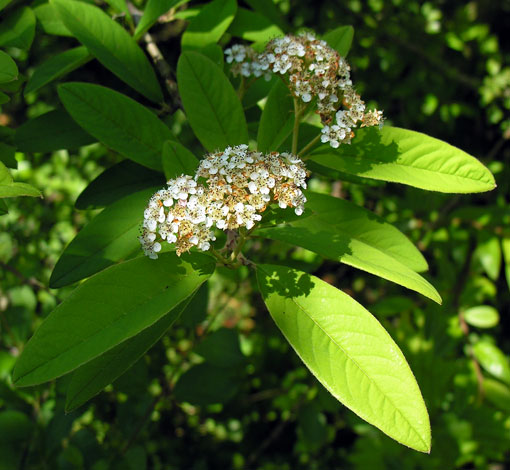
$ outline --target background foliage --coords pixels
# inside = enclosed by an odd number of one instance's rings
[[[44,198],[5,199],[8,213],[0,218],[0,314],[1,318],[0,385],[0,469],[89,468],[185,468],[194,469],[217,468],[355,468],[502,468],[509,463],[510,421],[510,323],[508,319],[510,278],[509,183],[510,38],[504,34],[510,15],[509,2],[376,1],[363,2],[240,2],[241,8],[252,9],[287,32],[308,26],[319,33],[350,23],[356,31],[349,59],[360,94],[384,110],[389,123],[441,138],[480,158],[495,175],[499,188],[487,194],[450,196],[382,183],[361,185],[353,179],[331,185],[317,177],[310,183],[314,189],[347,198],[376,212],[408,235],[421,248],[429,263],[431,278],[444,300],[441,307],[393,284],[337,264],[321,264],[316,254],[278,242],[263,247],[276,261],[285,258],[351,294],[375,314],[402,349],[420,385],[431,417],[433,441],[431,455],[422,455],[397,444],[338,404],[312,377],[277,331],[244,271],[218,270],[206,291],[191,304],[177,324],[142,360],[92,401],[64,415],[66,381],[17,390],[9,379],[16,356],[43,318],[72,290],[49,279],[59,255],[80,229],[97,213],[96,204],[80,192],[102,171],[121,161],[121,157],[78,131],[63,112],[54,86],[39,86],[32,71],[48,59],[71,49],[69,64],[86,64],[66,76],[66,81],[90,81],[130,94],[128,86],[90,57],[53,17],[46,2],[0,2],[0,48],[14,59],[20,77],[1,85],[0,146],[2,161],[12,169],[14,180],[41,189]],[[181,35],[200,4],[183,4],[181,13],[163,16],[149,31],[175,74]],[[200,152],[179,111],[162,110],[164,121],[188,148]],[[52,128],[42,121],[40,142],[23,139],[23,122],[55,109]],[[96,3],[128,28],[131,18],[124,13],[121,0]],[[244,17],[240,11],[219,44],[227,45]],[[155,93],[148,80],[131,85],[150,100]],[[71,152],[55,137],[81,139],[79,148]],[[155,8],[155,18],[166,12],[151,1],[134,3],[140,10]],[[248,109],[248,125],[257,121],[260,113],[254,105]],[[196,38],[191,27],[183,46],[192,50]],[[139,24],[135,34],[140,39],[149,25]],[[211,47],[211,59],[218,60],[217,50]],[[22,152],[11,153],[13,142]]]

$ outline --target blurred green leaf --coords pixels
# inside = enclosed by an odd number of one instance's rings
[[[9,55],[4,52],[0,50],[0,83],[11,82],[9,81],[15,80],[18,76],[18,69],[15,62]]]
[[[10,145],[5,144],[2,142],[0,142],[0,162],[6,166],[12,168],[17,168],[17,163],[15,156],[16,148]]]
[[[44,86],[52,81],[62,77],[75,70],[92,59],[93,57],[83,45],[75,48],[65,51],[50,58],[38,66],[36,68],[28,81],[24,91],[25,94],[35,91]]]
[[[363,419],[374,425],[397,441],[422,452],[430,452],[430,427],[426,407],[415,379],[401,351],[377,320],[359,304],[346,294],[316,277],[283,266],[257,265],[257,276],[259,287],[267,307],[273,319],[299,356],[318,380],[340,401]]]
[[[510,238],[504,238],[502,241],[502,251],[505,262],[505,272],[507,283],[510,290]]]
[[[476,159],[461,150],[442,141],[418,132],[386,126],[381,130],[369,128],[358,129],[351,145],[343,145],[336,149],[322,145],[309,156],[312,160],[327,167],[364,177],[406,184],[423,189],[448,193],[465,193],[489,191],[495,188],[494,178],[487,168]]]
[[[119,78],[152,101],[157,102],[163,101],[162,93],[154,71],[146,56],[133,39],[120,25],[116,23],[100,9],[95,6],[72,0],[50,0],[65,25],[80,42],[107,68]]]
[[[16,47],[20,49],[26,50],[30,49],[35,34],[36,18],[32,9],[25,7],[21,7],[11,12],[0,24],[0,47]]]
[[[201,356],[210,364],[217,367],[231,368],[240,364],[243,360],[243,356],[240,349],[239,342],[239,337],[237,332],[231,329],[222,328],[207,336],[193,351]]]
[[[239,7],[233,21],[228,30],[231,35],[237,37],[254,42],[268,42],[276,37],[283,36],[282,30],[261,14]]]
[[[187,306],[180,318],[180,323],[188,328],[192,328],[204,321],[207,315],[209,296],[209,282],[206,282],[200,287]]]
[[[480,234],[480,240],[472,257],[477,260],[481,265],[483,269],[490,279],[494,280],[494,281],[498,279],[501,266],[501,248],[499,238],[495,236],[491,236],[485,232]]]
[[[481,340],[473,345],[473,352],[476,358],[484,369],[490,373],[495,377],[503,381],[508,384],[510,384],[510,365],[508,359],[502,351],[495,345],[486,341]]]
[[[62,149],[76,149],[82,146],[96,142],[95,138],[88,134],[79,126],[75,122],[67,112],[63,109],[57,109],[27,121],[17,128],[14,139],[16,144],[21,151],[26,152],[50,152]]]
[[[164,142],[173,138],[171,131],[151,111],[125,95],[99,85],[75,82],[62,84],[58,88],[59,96],[65,108],[76,122],[85,130],[107,146],[136,162],[156,170],[162,170],[161,155]]]
[[[230,145],[248,143],[248,133],[243,109],[235,91],[226,76],[211,60],[196,52],[187,51],[182,53],[179,59],[177,69],[177,79],[183,106],[192,128],[197,137],[207,150],[212,151],[225,148]]]
[[[163,253],[157,261],[142,257],[113,266],[90,278],[77,289],[48,316],[26,345],[13,370],[13,381],[18,386],[27,386],[42,383],[70,372],[151,326],[173,308],[189,297],[214,271],[214,262],[208,255],[194,254],[179,258],[173,253]]]
[[[471,307],[463,311],[463,315],[466,322],[471,325],[480,328],[489,328],[493,327],[497,325],[499,321],[499,313],[494,307],[486,305],[477,306]]]
[[[510,388],[502,383],[498,381],[491,379],[484,378],[483,383],[483,387],[487,400],[500,409],[507,412],[510,412]]]

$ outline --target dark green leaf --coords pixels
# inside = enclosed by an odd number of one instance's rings
[[[177,401],[190,403],[194,405],[201,406],[218,403],[226,403],[235,395],[238,385],[233,371],[228,369],[215,367],[206,363],[194,366],[181,376],[177,382],[174,389],[174,396]]]
[[[231,329],[221,328],[204,339],[193,351],[203,357],[206,361],[214,366],[227,368],[234,367],[240,364],[244,359],[240,349],[238,333]]]
[[[0,46],[5,47],[16,47],[25,50],[29,50],[35,35],[36,18],[33,11],[27,7],[22,7],[17,9],[16,9],[5,18],[0,24]]]
[[[188,328],[192,328],[202,322],[206,318],[207,314],[209,295],[209,283],[204,283],[198,290],[184,311],[180,318],[180,323]]]
[[[428,190],[449,193],[464,193],[489,191],[495,187],[494,178],[488,169],[476,159],[459,149],[444,142],[421,133],[394,127],[385,126],[382,130],[367,128],[357,130],[351,145],[343,145],[334,150],[328,146],[322,146],[311,154],[310,158],[320,164],[344,172],[379,180],[402,183]]]
[[[0,83],[4,83],[9,82],[16,79],[18,75],[18,69],[15,62],[9,55],[2,51],[0,51]]]
[[[17,163],[15,156],[16,148],[10,145],[0,142],[0,161],[6,166],[12,168],[17,168]]]
[[[55,266],[50,279],[50,287],[55,288],[67,285],[92,275],[115,263],[126,259],[136,253],[142,254],[140,244],[137,238],[143,219],[143,212],[150,197],[159,188],[150,188],[127,196],[107,207],[81,230],[66,248]]]
[[[283,31],[289,30],[290,28],[289,24],[286,21],[278,7],[272,0],[247,0],[246,3],[254,10],[258,13],[264,16],[268,19],[274,24],[279,26]]]
[[[79,126],[73,120],[65,110],[59,109],[47,113],[27,121],[16,130],[15,138],[15,142],[19,149],[24,152],[50,152],[62,149],[76,149],[82,146],[96,142],[95,138],[88,134]]]
[[[0,105],[2,105],[10,101],[10,97],[6,94],[0,91]]]
[[[268,42],[276,37],[283,36],[282,30],[265,17],[259,14],[243,8],[238,8],[235,18],[227,32],[236,37],[237,37],[254,42]]]
[[[128,339],[74,371],[66,394],[66,412],[72,411],[96,395],[106,386],[111,383],[125,372],[155,344],[182,313],[189,301],[189,297],[155,323],[142,331],[135,336]]]
[[[163,253],[157,261],[142,257],[113,266],[97,274],[81,285],[47,317],[26,345],[13,370],[13,381],[19,386],[28,386],[44,382],[68,373],[149,327],[191,295],[214,271],[214,260],[208,256],[194,253],[180,258],[174,253]]]
[[[397,441],[421,452],[429,452],[431,436],[428,414],[416,381],[401,351],[381,325],[367,310],[346,294],[316,277],[283,266],[259,265],[257,269],[257,277],[261,293],[272,317],[286,338],[309,369],[333,396],[365,420],[377,427]]]
[[[2,443],[6,443],[5,441],[12,443],[18,441],[24,441],[28,440],[35,424],[22,412],[13,410],[3,410],[0,414],[0,434],[2,437]]]
[[[154,102],[162,102],[163,98],[160,87],[153,69],[143,52],[132,38],[124,29],[101,10],[95,6],[76,1],[66,0],[51,0],[51,4],[55,7],[59,16],[65,25],[80,42],[107,68],[122,80]]]
[[[169,140],[164,143],[162,157],[163,170],[167,179],[175,178],[181,175],[181,174],[194,175],[199,162],[193,153],[176,141]]]
[[[197,52],[187,51],[181,54],[177,69],[177,77],[180,93],[185,111],[193,131],[207,150],[212,151],[234,145],[248,142],[248,132],[245,118],[241,104],[231,84],[222,71],[210,60]]]
[[[277,151],[282,144],[292,132],[294,121],[294,110],[293,99],[287,87],[282,81],[278,80],[269,93],[260,121],[258,130],[257,141],[258,150],[262,152]]]
[[[54,80],[62,77],[83,65],[93,58],[85,46],[80,46],[55,55],[38,66],[28,81],[24,91],[25,94],[35,91]]]
[[[351,47],[352,42],[354,34],[354,28],[351,26],[340,26],[326,33],[323,38],[327,43],[339,53],[341,57],[346,57]]]
[[[161,155],[164,142],[173,139],[171,131],[149,110],[135,101],[120,93],[98,85],[85,83],[65,83],[58,87],[59,96],[66,109],[75,121],[84,129],[104,144],[128,158],[145,166],[157,170],[162,170]]]
[[[165,178],[159,173],[138,164],[130,160],[124,160],[104,171],[85,188],[76,201],[75,206],[78,209],[98,208],[107,206],[124,197],[147,188],[154,187],[162,187],[165,183]]]

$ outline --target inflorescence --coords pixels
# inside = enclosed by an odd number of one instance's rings
[[[249,151],[247,145],[240,145],[235,147],[227,147],[224,151],[206,155],[197,169],[195,176],[183,175],[167,182],[167,188],[157,191],[151,198],[145,211],[142,232],[139,238],[146,255],[154,259],[162,247],[161,243],[165,240],[169,243],[175,243],[177,255],[188,251],[193,247],[206,251],[210,249],[211,242],[215,240],[214,228],[222,230],[234,230],[243,227],[250,231],[257,222],[261,220],[261,214],[270,203],[278,203],[280,208],[292,207],[297,215],[302,215],[306,199],[300,188],[306,189],[307,172],[303,163],[299,158],[291,154],[274,152],[267,154]]]
[[[317,97],[317,109],[323,125],[321,140],[324,143],[328,142],[335,149],[342,143],[349,143],[354,135],[353,130],[358,124],[362,127],[378,125],[382,125],[382,111],[374,110],[366,111],[365,104],[354,90],[350,75],[350,67],[343,57],[342,57],[324,41],[316,38],[311,33],[304,33],[297,36],[289,35],[271,40],[262,53],[258,53],[248,46],[235,45],[225,51],[226,61],[233,64],[231,70],[233,74],[245,77],[264,77],[269,80],[272,73],[278,73],[288,78],[285,81],[294,97],[299,98],[306,104]]]

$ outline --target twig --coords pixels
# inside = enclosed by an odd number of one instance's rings
[[[43,289],[49,291],[50,289],[42,283],[33,277],[29,278],[25,277],[20,271],[13,267],[1,261],[0,262],[0,267],[5,270],[10,272],[23,282],[21,283],[28,285],[37,290]]]

